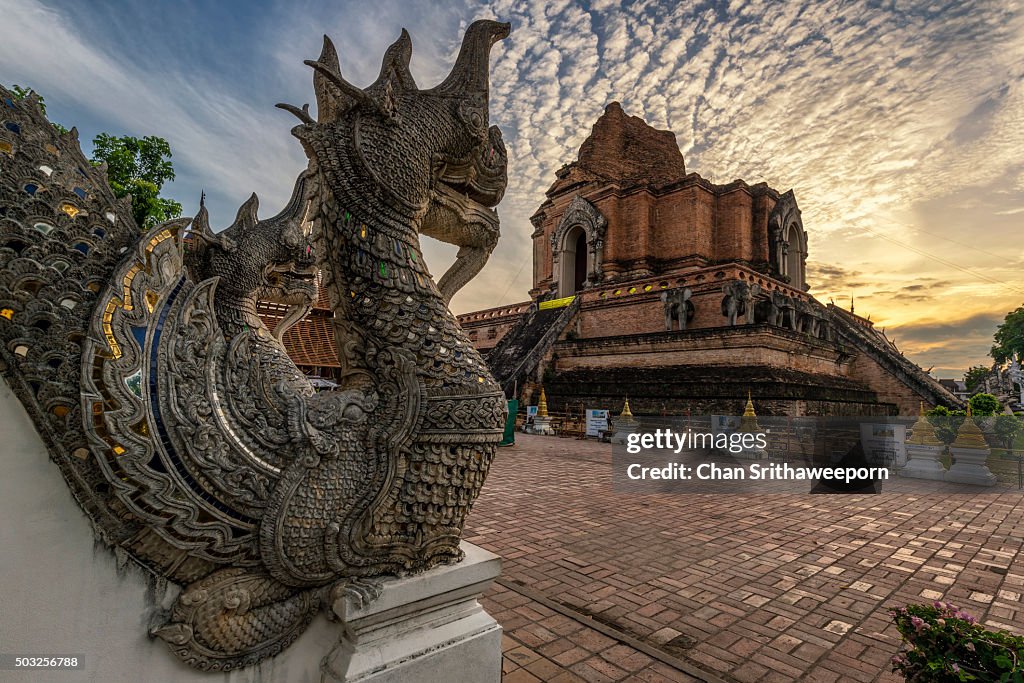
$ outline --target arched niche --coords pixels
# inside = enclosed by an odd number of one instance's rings
[[[794,192],[790,190],[780,196],[768,219],[769,245],[769,256],[773,273],[777,278],[787,282],[793,287],[800,290],[806,290],[806,262],[808,251],[807,234],[802,225],[801,213],[796,203]]]
[[[556,280],[559,297],[569,296],[602,280],[602,264],[603,244],[607,220],[591,203],[577,195],[566,209],[551,239],[553,274]]]

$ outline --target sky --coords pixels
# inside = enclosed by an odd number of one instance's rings
[[[673,130],[689,170],[720,184],[737,178],[795,192],[809,236],[808,276],[812,294],[870,317],[912,359],[941,378],[959,376],[968,365],[988,365],[993,331],[1007,313],[1024,303],[1024,9],[1021,1],[807,1],[736,0],[732,2],[509,0],[489,2],[337,1],[207,2],[0,0],[0,82],[32,87],[45,96],[51,120],[78,127],[87,154],[96,133],[159,135],[171,143],[178,178],[164,189],[191,215],[205,189],[214,227],[226,227],[251,191],[260,194],[263,215],[272,215],[284,204],[306,158],[289,132],[295,120],[273,104],[313,102],[310,70],[301,62],[318,57],[323,33],[335,39],[345,77],[359,86],[374,81],[385,49],[406,27],[414,40],[412,71],[422,89],[447,75],[467,24],[478,17],[512,22],[512,36],[492,50],[491,122],[501,127],[509,154],[509,188],[499,209],[503,236],[484,271],[453,299],[452,310],[463,312],[526,300],[531,281],[529,219],[560,166],[572,160],[604,107],[613,100],[658,128]],[[454,248],[425,239],[425,257],[438,277],[454,258]]]

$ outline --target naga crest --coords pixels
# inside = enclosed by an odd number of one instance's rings
[[[480,270],[498,239],[497,205],[506,185],[506,155],[497,128],[488,126],[488,54],[494,42],[508,35],[508,25],[483,20],[470,26],[451,76],[432,90],[418,90],[408,69],[412,46],[407,32],[387,51],[379,79],[363,90],[344,81],[330,40],[313,66],[318,113],[282,104],[304,121],[292,131],[310,157],[286,207],[275,217],[259,220],[255,194],[242,206],[232,226],[215,234],[202,201],[196,218],[169,221],[143,233],[133,222],[128,201],[115,199],[104,173],[84,159],[74,130],[60,136],[32,98],[22,102],[0,87],[0,369],[28,412],[100,539],[156,576],[182,588],[170,610],[152,630],[187,664],[203,670],[230,670],[276,655],[297,638],[335,590],[374,599],[377,576],[417,572],[462,559],[459,543],[466,515],[481,489],[506,419],[505,397],[447,307],[449,297]],[[302,317],[319,293],[325,287],[335,314],[335,348],[344,371],[340,387],[317,394],[279,342],[284,329]],[[461,246],[456,264],[436,284],[421,256],[421,233]],[[272,334],[255,312],[261,298],[289,304],[293,308]]]
[[[350,211],[382,202],[389,210],[377,219],[396,232],[416,231],[461,247],[456,262],[437,284],[446,302],[482,268],[498,240],[498,218],[491,208],[501,200],[507,183],[507,158],[499,129],[488,125],[488,55],[493,44],[509,34],[509,24],[480,20],[468,27],[457,61],[448,77],[433,89],[419,90],[409,69],[413,44],[406,30],[386,52],[378,79],[362,90],[344,80],[333,43],[326,36],[319,60],[305,62],[314,69],[314,86],[318,111],[314,121],[305,108],[279,104],[303,121],[292,132],[302,143],[310,159],[310,171],[320,176],[332,201]]]

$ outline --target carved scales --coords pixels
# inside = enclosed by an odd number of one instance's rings
[[[487,125],[488,55],[491,45],[508,34],[508,25],[485,21],[470,25],[452,75],[434,90],[418,90],[408,69],[412,43],[406,33],[387,51],[379,80],[364,90],[346,83],[329,40],[314,67],[318,120],[300,108],[282,105],[303,121],[294,131],[310,158],[287,207],[274,218],[259,220],[255,194],[240,210],[234,224],[218,235],[210,231],[204,207],[195,218],[172,221],[140,234],[125,203],[114,199],[102,173],[83,158],[74,133],[59,137],[33,101],[18,102],[4,89],[0,153],[0,353],[6,378],[26,407],[99,536],[160,577],[183,585],[166,623],[154,629],[187,664],[210,671],[249,665],[287,648],[315,615],[327,590],[347,590],[373,598],[372,576],[419,571],[461,558],[458,544],[465,517],[479,492],[505,423],[505,398],[446,305],[450,295],[479,271],[498,238],[496,206],[506,186],[506,158],[499,131]],[[295,320],[316,295],[313,266],[319,267],[335,313],[337,351],[346,374],[337,390],[316,394],[254,311],[257,299],[271,297],[296,306]],[[464,247],[439,291],[421,257],[421,231]]]

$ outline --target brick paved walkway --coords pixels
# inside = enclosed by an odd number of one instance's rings
[[[517,447],[500,450],[484,490],[467,523],[466,540],[503,555],[503,583],[488,594],[486,606],[506,628],[505,681],[690,681],[694,678],[605,633],[622,634],[623,638],[710,673],[713,681],[895,681],[888,660],[899,649],[899,637],[884,611],[888,606],[943,599],[967,609],[989,626],[1024,632],[1024,552],[1024,497],[1017,493],[940,496],[919,494],[870,496],[748,495],[622,495],[611,492],[609,445],[519,434]],[[594,629],[561,613],[594,616]],[[552,610],[528,595],[552,601]]]

